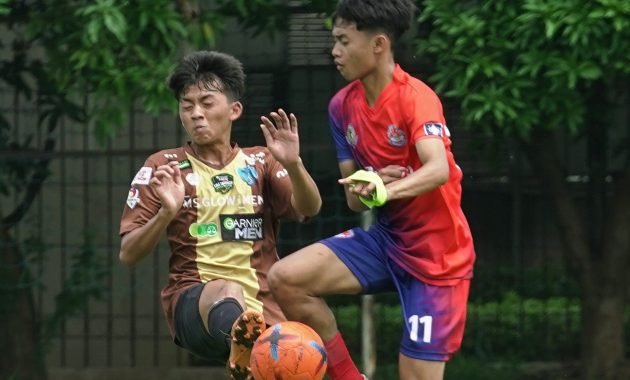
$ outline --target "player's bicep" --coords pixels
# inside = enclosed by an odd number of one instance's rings
[[[417,140],[416,144],[416,151],[423,166],[429,166],[436,170],[438,175],[448,177],[449,169],[446,149],[443,140],[440,138],[425,138]]]

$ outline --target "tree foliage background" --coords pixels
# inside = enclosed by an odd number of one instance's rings
[[[499,144],[516,145],[553,199],[555,213],[566,249],[567,262],[582,288],[583,358],[585,379],[614,379],[626,354],[622,339],[627,279],[625,273],[630,267],[630,147],[627,112],[630,63],[630,3],[623,0],[519,0],[426,0],[418,1],[420,34],[417,50],[433,62],[433,77],[423,78],[441,94],[457,103],[467,127]],[[2,285],[0,316],[7,322],[0,336],[0,379],[45,379],[41,334],[53,334],[57,323],[78,310],[88,297],[98,297],[100,290],[84,286],[103,274],[96,271],[85,277],[71,274],[58,299],[58,311],[47,321],[37,320],[31,292],[35,282],[29,270],[29,252],[46,250],[36,242],[19,241],[14,235],[15,226],[22,221],[44,185],[56,145],[55,132],[63,119],[81,123],[103,142],[124,124],[130,106],[137,106],[155,113],[174,104],[163,82],[173,62],[187,50],[212,47],[229,19],[236,19],[248,34],[271,33],[285,29],[290,11],[285,1],[263,0],[218,0],[211,2],[188,0],[0,0],[0,85],[18,98],[34,103],[39,110],[36,128],[43,138],[15,133],[16,126],[8,113],[0,114],[0,197],[17,202],[0,202],[0,281]],[[579,199],[566,181],[567,163],[560,154],[568,145],[585,149],[586,196]],[[77,268],[96,267],[88,234],[85,245],[73,257]],[[335,0],[307,0],[293,6],[330,14]]]

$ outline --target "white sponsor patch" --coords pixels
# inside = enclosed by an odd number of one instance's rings
[[[140,200],[139,191],[136,187],[131,187],[129,191],[128,196],[126,203],[129,207],[129,208],[133,209],[138,204]]]
[[[149,167],[142,167],[136,174],[131,184],[135,184],[148,185],[151,178],[153,168]]]
[[[199,182],[199,175],[198,175],[195,173],[188,173],[185,178],[188,183],[193,186],[197,186]]]
[[[439,136],[443,136],[444,125],[440,123],[425,123],[423,127],[426,135]]]

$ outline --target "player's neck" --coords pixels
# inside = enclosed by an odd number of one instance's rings
[[[369,74],[361,79],[361,82],[364,88],[366,100],[369,106],[373,107],[381,93],[392,80],[395,67],[395,62],[392,60],[385,64],[377,65],[375,69]]]
[[[193,142],[191,146],[197,157],[206,163],[216,167],[222,167],[226,165],[232,156],[234,148],[229,142],[229,140],[220,144],[198,145]]]

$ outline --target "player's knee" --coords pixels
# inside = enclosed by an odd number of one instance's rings
[[[275,296],[281,297],[286,293],[286,289],[291,286],[293,280],[290,269],[281,261],[273,265],[270,270],[267,276],[268,283],[271,291]]]
[[[229,297],[220,300],[210,307],[207,318],[209,334],[213,341],[220,342],[225,345],[225,349],[229,351],[230,345],[230,333],[233,323],[240,315],[244,311],[237,299]]]

